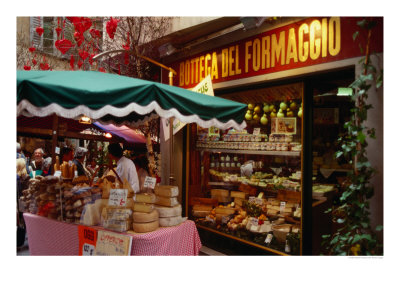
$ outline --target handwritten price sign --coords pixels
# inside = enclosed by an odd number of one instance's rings
[[[156,182],[156,178],[151,177],[147,176],[146,175],[144,185],[143,185],[146,189],[146,187],[154,189]]]
[[[125,207],[127,203],[127,199],[128,191],[127,189],[111,189],[110,192],[108,204],[110,206],[118,206]]]

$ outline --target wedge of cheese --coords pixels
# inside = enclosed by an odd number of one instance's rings
[[[178,225],[182,223],[182,222],[187,219],[180,216],[176,216],[174,217],[163,217],[159,218],[159,225],[162,227],[169,227]]]
[[[235,197],[234,199],[234,203],[239,206],[241,206],[239,207],[243,206],[243,203],[244,199]]]
[[[168,217],[181,216],[182,212],[182,207],[180,204],[172,207],[168,207],[160,206],[156,205],[155,208],[158,211],[160,219],[162,217]]]
[[[160,185],[155,187],[154,191],[156,195],[166,197],[177,197],[179,194],[179,190],[178,186]]]
[[[132,225],[134,231],[138,233],[144,233],[154,231],[158,229],[159,227],[159,221],[157,218],[157,220],[150,222],[143,223],[133,222]]]
[[[157,210],[153,210],[153,211],[148,213],[140,212],[133,212],[132,219],[133,217],[133,222],[138,223],[147,223],[156,221],[159,217],[158,211]]]
[[[156,202],[155,202],[157,205],[166,206],[170,207],[175,206],[179,204],[178,199],[175,197],[168,197],[158,196],[157,194],[156,198]]]
[[[136,212],[141,212],[148,213],[154,210],[154,206],[153,204],[149,204],[145,203],[135,202],[133,207],[133,211]]]
[[[156,198],[155,194],[149,193],[138,193],[140,194],[136,194],[136,202],[144,203],[153,204],[156,202]]]

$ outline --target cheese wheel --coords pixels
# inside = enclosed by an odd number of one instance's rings
[[[159,196],[170,197],[175,197],[179,195],[179,190],[178,186],[160,185],[158,186],[156,186],[154,190],[155,194]]]
[[[132,225],[134,231],[138,233],[142,233],[149,232],[153,231],[159,228],[159,221],[158,219],[152,222],[142,223],[133,222]]]
[[[159,225],[162,227],[167,227],[179,225],[184,219],[180,216],[176,216],[174,217],[165,217],[159,218]]]
[[[144,223],[153,222],[159,219],[159,215],[157,210],[153,210],[152,212],[148,213],[138,212],[134,212],[133,215],[133,221],[137,223]]]
[[[170,207],[178,205],[179,203],[176,197],[165,197],[157,195],[156,198],[156,204],[159,205],[164,206],[168,206]]]
[[[148,213],[154,210],[154,205],[152,204],[143,203],[135,202],[134,205],[133,211],[136,212],[143,212]]]
[[[163,217],[170,217],[181,216],[182,212],[182,208],[180,204],[173,207],[165,207],[156,205],[155,208],[158,211],[160,218]]]
[[[221,198],[229,197],[229,190],[221,189],[211,189],[211,198],[212,198],[223,197]]]
[[[136,202],[147,203],[152,204],[156,202],[156,198],[155,194],[147,193],[139,193],[141,194],[136,194]]]

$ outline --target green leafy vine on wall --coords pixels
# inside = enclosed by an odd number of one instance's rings
[[[352,102],[354,102],[351,120],[344,124],[345,133],[337,139],[342,150],[336,151],[336,158],[343,158],[355,167],[348,174],[349,182],[341,196],[339,205],[327,211],[332,212],[333,222],[337,224],[338,229],[330,235],[323,236],[325,246],[328,255],[382,255],[383,247],[378,240],[375,231],[382,230],[383,226],[379,226],[372,231],[370,216],[370,200],[374,193],[374,188],[370,182],[376,171],[368,160],[366,149],[368,145],[367,138],[375,139],[375,129],[366,126],[367,117],[372,105],[367,103],[368,92],[375,82],[375,88],[380,89],[383,83],[383,70],[378,71],[371,61],[370,42],[373,28],[377,25],[375,19],[365,19],[357,23],[362,30],[367,32],[367,41],[365,47],[365,57],[359,62],[362,66],[362,72],[350,86],[353,90]],[[353,36],[354,41],[360,35],[358,30]],[[360,50],[364,50],[360,44]]]

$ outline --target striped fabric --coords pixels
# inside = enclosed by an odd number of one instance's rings
[[[160,228],[152,232],[141,234],[126,234],[132,236],[132,248],[131,255],[152,256],[189,256],[198,255],[202,245],[194,222],[188,220],[177,226]],[[61,222],[32,214],[24,213],[28,237],[30,255],[62,255],[66,256],[79,254],[78,225]],[[105,230],[100,227],[95,227],[99,230]]]

